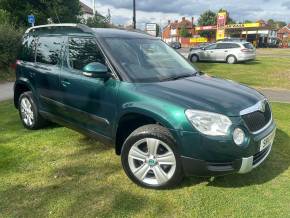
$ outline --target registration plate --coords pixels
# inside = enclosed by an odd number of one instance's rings
[[[264,149],[273,144],[276,132],[276,131],[275,129],[272,133],[263,139],[261,140],[260,147],[260,151],[264,150]]]

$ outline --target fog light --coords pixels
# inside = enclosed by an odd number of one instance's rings
[[[243,130],[239,128],[236,128],[233,133],[233,139],[237,146],[238,144],[239,146],[243,144],[245,140],[245,134]]]

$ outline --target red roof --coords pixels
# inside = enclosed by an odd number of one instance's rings
[[[190,21],[186,19],[185,18],[184,16],[180,22],[176,21],[175,22],[170,24],[171,28],[174,29],[179,29],[184,26],[185,27],[189,29],[192,29],[193,25],[192,21]]]

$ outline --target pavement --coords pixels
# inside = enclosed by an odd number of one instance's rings
[[[290,90],[283,90],[265,89],[259,89],[260,93],[261,92],[271,100],[269,101],[276,102],[281,102],[290,103]],[[0,84],[0,102],[3,101],[8,100],[13,98],[13,87],[14,83],[2,83],[4,84]]]
[[[13,89],[14,83],[12,82],[8,82],[10,83],[5,83],[1,84],[0,82],[0,102],[3,101],[8,100],[13,98]]]

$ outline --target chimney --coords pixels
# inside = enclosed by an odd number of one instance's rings
[[[192,17],[191,21],[192,19],[192,26],[194,26],[194,17]]]
[[[168,20],[168,26],[171,22],[171,20]]]
[[[185,21],[185,17],[182,17],[182,21]]]
[[[178,20],[175,20],[175,23],[178,23]]]

